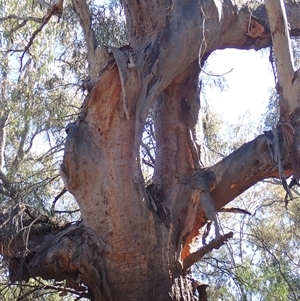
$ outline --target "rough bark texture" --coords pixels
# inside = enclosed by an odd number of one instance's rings
[[[90,79],[95,85],[85,102],[79,118],[67,128],[68,134],[61,172],[68,190],[74,195],[80,207],[82,218],[81,225],[73,225],[50,236],[38,247],[32,249],[29,255],[23,255],[26,265],[22,265],[16,253],[12,264],[13,274],[16,280],[38,275],[48,279],[67,279],[70,286],[80,289],[85,285],[89,287],[89,293],[96,300],[150,300],[194,300],[193,289],[186,270],[199,256],[190,254],[189,246],[207,221],[208,216],[213,219],[217,211],[255,183],[265,178],[278,176],[278,170],[272,159],[273,137],[269,132],[260,136],[240,148],[214,166],[204,169],[201,162],[201,146],[198,139],[200,102],[198,80],[201,65],[213,50],[231,47],[242,49],[259,49],[271,45],[271,35],[264,6],[255,2],[207,0],[199,1],[146,1],[122,0],[127,22],[130,46],[125,49],[111,49],[107,52],[96,48],[90,24],[90,14],[85,0],[73,0],[74,7],[81,21],[87,45]],[[157,145],[154,171],[153,184],[146,189],[142,175],[139,155],[143,128],[151,107],[154,112],[155,133]],[[300,35],[300,2],[292,0],[286,4],[292,34]],[[284,145],[284,135],[279,134],[280,148],[284,172],[288,175],[293,173],[288,152]],[[217,241],[210,248],[218,247],[222,244]],[[229,235],[220,238],[225,242]]]

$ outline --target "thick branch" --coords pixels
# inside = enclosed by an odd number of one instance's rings
[[[138,1],[132,0],[122,0],[122,2],[125,12],[129,35],[130,41],[130,45],[134,47],[147,39],[155,34],[155,32],[165,27],[167,20],[172,9],[172,5],[167,1],[152,1],[150,6],[147,0]]]
[[[42,23],[43,19],[41,18],[33,17],[31,16],[23,17],[12,14],[9,15],[5,17],[0,17],[0,21],[6,21],[4,20],[14,19],[24,21],[31,21],[39,23]]]
[[[275,1],[266,0],[265,2],[269,19],[274,51],[276,58],[276,62],[278,77],[280,113],[280,124],[283,124],[284,141],[290,153],[290,159],[294,172],[295,177],[298,181],[300,176],[299,161],[299,154],[298,150],[299,140],[299,130],[295,131],[292,124],[290,122],[291,113],[293,113],[292,119],[294,119],[294,124],[299,117],[299,109],[297,109],[300,104],[300,70],[294,72],[293,55],[288,30],[288,26],[284,4],[282,0],[273,0]],[[287,185],[285,185],[287,191],[290,195],[290,192]],[[281,179],[284,179],[283,173],[280,172]],[[278,162],[278,169],[280,169],[280,159]]]
[[[93,31],[92,26],[92,18],[89,10],[89,6],[87,5],[86,0],[74,0],[72,1],[74,9],[78,16],[81,24],[87,49],[87,58],[89,65],[89,69],[91,69],[93,64],[96,62],[95,59],[95,50],[97,46],[94,29]],[[98,75],[100,71],[101,70],[98,70]]]
[[[96,237],[92,231],[79,224],[69,224],[56,233],[49,234],[43,242],[37,243],[30,248],[27,254],[24,249],[21,255],[11,256],[9,269],[10,273],[10,278],[12,282],[23,280],[28,281],[30,277],[35,277],[39,276],[45,279],[54,279],[58,281],[66,280],[66,286],[82,292],[87,292],[85,285],[89,287],[95,299],[100,301],[101,297],[101,290],[105,292],[106,296],[110,299],[110,292],[107,284],[106,279],[103,261],[100,255],[103,251],[104,245],[100,238]]]
[[[252,141],[245,144],[228,156],[209,169],[215,174],[216,185],[211,192],[211,197],[213,198],[215,207],[218,212],[220,209],[236,197],[256,183],[266,178],[274,177],[278,177],[277,165],[273,161],[267,142],[268,131],[267,134],[259,136]],[[196,213],[192,227],[185,239],[187,245],[199,234],[199,229],[203,227],[207,222],[207,217],[205,216],[203,208],[200,207]],[[289,155],[283,145],[283,136],[281,132],[280,137],[280,145],[282,158],[286,158],[282,163],[287,176],[291,175],[294,172],[289,163]],[[186,244],[182,258],[183,259],[190,253],[186,250],[187,246]],[[196,171],[193,177],[196,177],[197,171]]]
[[[276,63],[279,83],[280,88],[279,93],[282,94],[280,106],[281,111],[280,113],[282,118],[286,121],[287,117],[287,114],[291,113],[295,108],[299,106],[300,98],[299,99],[300,93],[299,76],[295,73],[292,50],[289,36],[289,32],[285,8],[283,0],[266,0],[265,2],[268,15],[273,43],[273,47],[276,59]]]
[[[212,194],[217,210],[221,208],[254,184],[266,178],[277,177],[278,173],[277,167],[273,162],[267,143],[267,138],[268,132],[265,133],[267,134],[258,136],[257,138],[243,145],[234,152],[212,167],[211,170],[215,172],[217,183],[216,187],[212,190]],[[289,163],[288,154],[284,151],[282,133],[280,136],[280,142],[282,158],[284,158],[283,165],[285,168],[285,172],[288,176],[293,172]]]
[[[294,74],[294,66],[293,59],[291,55],[292,51],[291,45],[289,37],[288,24],[284,4],[282,0],[266,0],[265,3],[268,15],[273,43],[273,47],[276,58],[277,68],[279,67],[278,72],[278,76],[279,82],[283,82],[285,80],[291,80]]]
[[[185,270],[192,266],[195,263],[203,258],[206,254],[210,252],[214,249],[218,249],[229,239],[233,237],[233,232],[226,233],[228,234],[223,235],[216,239],[214,239],[208,243],[208,245],[202,247],[197,251],[193,253],[192,253],[186,257],[183,263],[183,267]]]

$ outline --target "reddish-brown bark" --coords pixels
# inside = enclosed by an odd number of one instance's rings
[[[102,300],[193,300],[192,287],[182,263],[189,254],[189,246],[207,220],[202,201],[204,197],[212,197],[217,211],[251,186],[262,179],[277,176],[277,168],[272,161],[265,134],[246,144],[214,166],[204,169],[201,165],[201,149],[194,140],[199,121],[198,116],[200,106],[198,80],[200,70],[199,61],[203,63],[212,51],[229,47],[241,49],[260,49],[271,44],[270,31],[263,6],[251,7],[247,1],[142,1],[122,0],[125,9],[130,45],[127,49],[110,49],[110,53],[94,48],[87,4],[82,0],[73,0],[73,5],[81,20],[87,45],[90,77],[96,83],[84,105],[79,118],[69,127],[64,158],[61,170],[68,190],[74,195],[80,207],[83,221],[80,225],[70,227],[52,236],[40,246],[32,249],[31,257],[26,257],[26,269],[15,278],[20,279],[38,275],[46,278],[67,279],[70,286],[82,283],[88,286],[91,294],[97,301]],[[147,193],[141,170],[139,151],[144,123],[151,107],[154,111],[155,136],[157,144],[152,188]],[[300,2],[287,3],[293,7],[292,11],[289,7],[291,32],[300,34],[300,19],[295,17],[300,12]],[[282,142],[281,151],[286,174],[293,173],[289,158]],[[132,56],[134,60],[134,66],[128,66]]]

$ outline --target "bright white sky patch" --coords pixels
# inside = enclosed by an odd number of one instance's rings
[[[273,75],[267,53],[257,52],[253,50],[248,51],[244,50],[227,49],[223,50],[215,51],[208,60],[208,64],[209,72],[216,74],[224,74],[232,69],[234,70],[226,75],[227,84],[229,88],[227,91],[221,91],[217,88],[206,88],[206,98],[212,111],[219,113],[225,119],[232,123],[238,122],[238,116],[242,115],[247,111],[251,112],[251,115],[256,118],[260,118],[261,114],[265,112],[269,99],[270,93],[270,89],[274,88],[275,84]]]

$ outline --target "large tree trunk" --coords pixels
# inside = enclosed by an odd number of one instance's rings
[[[248,143],[214,166],[205,169],[201,161],[201,147],[195,136],[199,127],[199,111],[200,105],[198,79],[200,68],[212,51],[229,47],[244,49],[260,49],[271,44],[271,37],[264,6],[240,1],[143,1],[123,0],[131,47],[120,49],[99,50],[95,48],[91,31],[88,8],[83,0],[73,0],[74,7],[80,17],[87,42],[90,78],[95,84],[89,96],[85,101],[79,118],[67,128],[68,133],[64,158],[61,170],[68,190],[73,194],[81,208],[82,222],[78,225],[72,225],[52,236],[38,247],[32,249],[32,257],[28,257],[22,271],[17,272],[20,265],[16,258],[11,267],[13,281],[39,275],[47,279],[67,279],[70,286],[80,290],[80,283],[87,285],[91,296],[96,300],[140,301],[155,300],[191,300],[195,298],[187,269],[207,251],[224,243],[231,235],[218,236],[205,250],[191,257],[189,246],[209,219],[214,220],[216,212],[252,185],[265,178],[278,176],[278,170],[269,151],[275,135],[263,135]],[[145,187],[139,156],[143,128],[151,107],[154,113],[155,136],[157,145],[153,181],[150,186]],[[291,33],[300,34],[300,2],[288,2]],[[287,176],[294,173],[286,150],[281,142],[282,163]],[[279,142],[284,138],[279,130]]]

